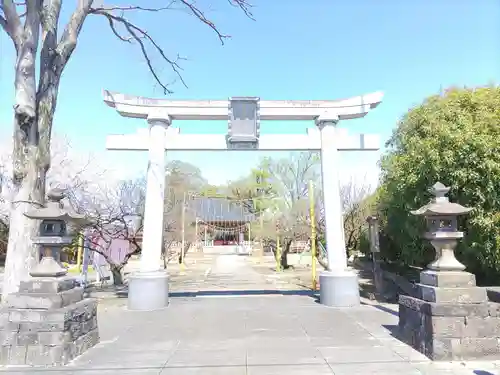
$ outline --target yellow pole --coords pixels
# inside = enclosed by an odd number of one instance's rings
[[[263,261],[264,250],[263,233],[263,228],[264,224],[263,219],[263,214],[261,211],[260,216],[260,248],[260,262],[258,263],[262,263]]]
[[[250,249],[252,247],[251,236],[251,222],[249,222],[248,227],[248,241],[250,245]]]
[[[77,249],[77,268],[78,272],[81,272],[82,260],[83,251],[84,241],[84,237],[83,233],[80,233],[79,235]]]
[[[184,258],[185,254],[184,255],[185,239],[185,219],[186,199],[186,194],[184,191],[183,197],[183,201],[181,215],[181,245],[181,252],[180,257],[181,255],[181,261],[180,268],[181,274],[184,272],[185,268]]]
[[[312,289],[317,291],[316,267],[316,237],[315,214],[315,208],[314,195],[313,182],[309,180],[309,192],[310,210],[311,232],[311,256],[312,268],[311,266],[312,274]]]
[[[196,216],[195,225],[195,243],[196,251],[198,251],[198,219]]]
[[[281,255],[280,242],[280,238],[278,234],[276,244],[276,272],[280,272],[281,270]]]

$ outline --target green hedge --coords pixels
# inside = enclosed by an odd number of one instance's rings
[[[381,186],[378,192],[378,210],[381,217],[381,248],[385,258],[409,265],[423,266],[435,257],[433,249],[421,236],[425,228],[422,218],[413,217],[409,212],[427,203],[431,197],[427,189],[438,181],[452,188],[449,195],[451,200],[474,209],[469,216],[461,221],[461,228],[467,233],[457,250],[459,259],[465,263],[469,270],[476,273],[481,283],[500,284],[500,87],[486,87],[473,89],[450,89],[443,94],[430,97],[422,104],[410,110],[399,123],[387,145],[388,150],[381,160]]]

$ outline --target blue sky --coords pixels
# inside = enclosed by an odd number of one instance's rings
[[[500,2],[493,0],[418,0],[413,1],[375,0],[253,0],[255,23],[227,5],[225,0],[213,0],[209,15],[222,31],[233,36],[223,47],[216,36],[204,25],[185,13],[174,11],[161,14],[133,15],[134,19],[149,31],[171,56],[181,55],[186,57],[183,75],[189,87],[174,83],[171,98],[204,99],[224,99],[230,96],[258,96],[264,99],[338,99],[381,90],[385,92],[384,102],[365,118],[341,124],[352,132],[378,133],[386,140],[402,115],[411,107],[419,103],[427,96],[438,92],[441,87],[498,83],[500,76]],[[122,118],[102,102],[101,90],[106,89],[144,96],[163,97],[161,89],[156,86],[135,46],[119,42],[110,32],[106,21],[98,17],[89,17],[75,52],[63,75],[54,127],[54,132],[67,134],[79,151],[100,153],[112,165],[129,174],[138,173],[146,168],[146,153],[118,152],[104,152],[106,134],[131,133],[146,125],[144,121]],[[230,154],[219,152],[167,152],[168,159],[178,159],[198,165],[211,183],[219,183],[242,176],[263,156],[263,152]],[[0,33],[0,135],[8,138],[12,132],[13,64],[13,49],[5,34]],[[350,152],[342,155],[342,174],[368,175],[372,181],[376,178],[376,164],[379,154]],[[184,132],[223,133],[227,130],[224,122],[175,123]],[[270,133],[302,132],[311,123],[275,122],[263,124],[263,132]],[[157,56],[153,59],[166,81],[175,78]],[[70,8],[66,8],[61,17],[68,17]],[[139,3],[154,3],[150,0]]]

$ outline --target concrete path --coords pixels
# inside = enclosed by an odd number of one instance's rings
[[[318,304],[313,296],[305,295],[303,291],[273,285],[249,266],[242,257],[221,256],[214,259],[206,276],[205,293],[180,295],[172,298],[170,307],[162,311],[142,313],[126,311],[126,300],[116,300],[100,306],[99,317],[101,343],[63,369],[43,370],[12,368],[5,370],[8,374],[58,374],[105,375],[110,374],[219,375],[321,375],[325,374],[348,375],[380,374],[387,375],[452,375],[499,375],[500,365],[494,362],[460,363],[431,363],[427,358],[395,339],[391,334],[398,320],[394,305],[366,305],[348,310],[330,309]],[[260,289],[268,292],[259,294],[249,292]]]
[[[300,287],[269,277],[258,272],[253,269],[245,256],[231,254],[215,255],[211,254],[206,256],[203,261],[197,261],[196,267],[192,266],[188,268],[184,275],[174,274],[171,277],[171,294],[173,298],[180,297],[193,297],[195,296],[207,298],[212,297],[225,297],[265,295],[272,294],[276,294],[304,289]]]

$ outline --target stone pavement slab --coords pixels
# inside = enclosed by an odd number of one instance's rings
[[[367,374],[394,375],[446,375],[500,375],[500,364],[491,361],[462,363],[434,363],[392,336],[398,318],[393,305],[365,305],[350,309],[331,309],[318,304],[314,296],[304,295],[303,291],[289,288],[282,292],[266,283],[261,276],[237,261],[230,263],[227,258],[222,264],[232,270],[233,276],[213,265],[214,284],[222,284],[218,278],[222,274],[227,285],[219,286],[228,293],[218,294],[207,288],[204,293],[172,298],[168,309],[152,312],[127,312],[125,299],[102,301],[99,312],[100,344],[62,369],[3,368],[0,372],[11,374],[66,374],[70,375],[115,374],[209,375],[222,374],[234,375],[309,374],[363,375]],[[270,288],[269,295],[242,295],[231,293],[231,289],[235,284],[240,291],[252,289],[263,291]]]
[[[275,365],[253,366],[248,368],[247,375],[280,375],[284,374],[289,375],[331,375],[333,374],[330,367],[325,364],[308,364],[304,365]]]
[[[246,366],[230,366],[214,367],[206,366],[204,367],[197,367],[175,368],[166,368],[160,372],[161,375],[246,375],[247,373]]]
[[[170,307],[163,311],[140,313],[127,311],[124,306],[109,307],[101,316],[101,326],[108,325],[103,332],[103,341],[96,347],[60,371],[16,369],[8,369],[10,374],[171,374],[175,375],[190,374],[252,374],[256,375],[275,374],[401,374],[436,374],[481,375],[500,374],[499,368],[495,362],[459,364],[433,364],[426,357],[411,356],[412,349],[390,336],[390,323],[384,335],[374,322],[393,323],[397,317],[383,310],[367,305],[348,310],[329,309],[315,302],[314,298],[303,296],[272,296],[268,297],[204,298],[173,299]],[[376,335],[369,332],[371,328]]]
[[[433,363],[391,336],[390,329],[398,318],[385,310],[367,305],[348,310],[330,309],[316,303],[314,298],[306,296],[273,296],[267,297],[206,298],[191,298],[173,299],[170,307],[164,311],[150,312],[130,312],[125,309],[125,303],[101,308],[102,343],[63,369],[36,369],[16,368],[4,369],[8,374],[147,374],[206,374],[252,374],[256,375],[275,374],[365,374],[492,375],[500,374],[499,368],[496,362],[458,363]]]

